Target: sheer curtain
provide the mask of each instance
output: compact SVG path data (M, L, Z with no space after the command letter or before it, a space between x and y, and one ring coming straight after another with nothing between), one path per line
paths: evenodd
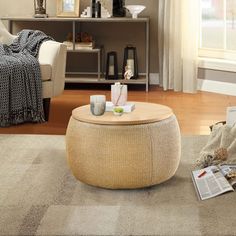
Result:
M159 61L160 83L164 90L173 89L176 91L182 91L188 93L192 93L196 92L197 84L197 64L198 48L199 16L199 0L158 0L159 7L158 18Z

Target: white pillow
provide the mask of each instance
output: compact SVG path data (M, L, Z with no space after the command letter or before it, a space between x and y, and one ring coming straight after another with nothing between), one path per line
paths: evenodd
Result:
M1 44L5 44L10 45L16 36L13 35L9 33L3 23L0 20L0 42Z

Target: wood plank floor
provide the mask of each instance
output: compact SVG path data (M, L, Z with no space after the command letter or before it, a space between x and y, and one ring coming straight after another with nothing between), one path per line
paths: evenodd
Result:
M192 135L209 134L209 125L210 125L218 121L225 120L227 106L236 106L236 97L205 92L199 92L196 94L186 94L178 92L178 93L171 91L164 92L160 88L153 86L147 94L142 87L129 89L128 97L129 101L139 101L157 103L171 107L176 115L180 125L181 133L185 135ZM102 89L96 88L91 89L91 87L83 88L76 84L76 89L67 88L62 95L56 98L52 99L49 122L41 124L24 124L7 128L0 128L0 133L9 134L65 134L67 125L72 111L75 108L82 105L88 104L90 95L99 94L103 94L107 96L107 99L110 99L110 88L106 87Z

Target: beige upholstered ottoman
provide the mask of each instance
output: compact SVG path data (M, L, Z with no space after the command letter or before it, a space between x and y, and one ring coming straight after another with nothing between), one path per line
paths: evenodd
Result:
M149 103L142 103L136 102L136 109L131 113L126 113L121 116L114 116L112 112L107 112L102 116L95 116L91 115L89 105L80 107L73 111L68 126L66 135L67 157L69 165L75 177L79 180L90 185L113 189L127 189L138 188L155 185L167 180L174 175L178 167L180 159L180 132L177 120L171 109L165 106Z

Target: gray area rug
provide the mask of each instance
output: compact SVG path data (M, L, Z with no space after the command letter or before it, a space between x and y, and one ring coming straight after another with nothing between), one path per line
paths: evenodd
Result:
M154 187L138 190L108 190L97 188L80 183L71 174L66 162L65 153L65 143L64 136L20 135L0 135L0 235L105 235L236 235L236 193L230 193L205 201L198 201L190 175L190 170L200 150L207 140L207 136L182 137L182 154L180 166L175 176L170 180Z

